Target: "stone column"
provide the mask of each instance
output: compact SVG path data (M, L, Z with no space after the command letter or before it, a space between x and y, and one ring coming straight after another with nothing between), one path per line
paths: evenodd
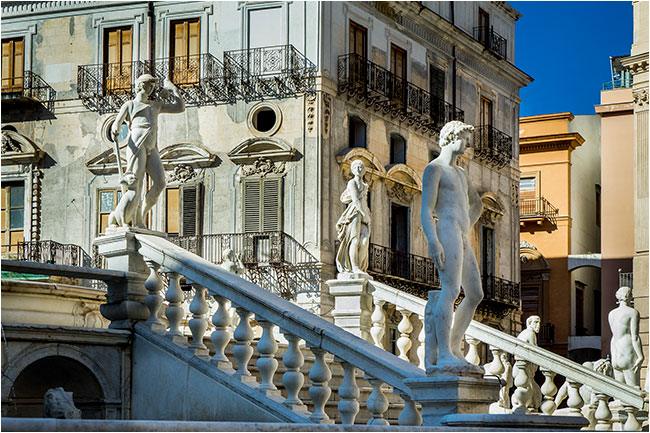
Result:
M107 281L108 288L106 296L107 303L100 306L101 314L111 321L109 328L116 329L129 329L138 321L146 321L149 317L149 310L144 300L147 294L144 283L148 276L149 270L142 257L137 250L137 242L135 238L135 233L143 233L165 237L164 233L132 228L120 229L114 233L96 238L93 244L97 245L99 254L106 257L108 270L129 272L128 278L121 281Z
M373 301L372 296L368 293L369 286L367 282L370 277L364 274L359 278L340 278L344 274L339 274L339 279L333 280L328 280L326 283L329 288L330 293L334 298L334 309L332 314L334 319L334 324L369 342L373 342L370 332L372 325L371 317L373 308Z

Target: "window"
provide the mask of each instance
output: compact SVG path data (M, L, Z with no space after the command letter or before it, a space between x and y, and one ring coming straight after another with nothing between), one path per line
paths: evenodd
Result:
M281 212L282 206L281 199L281 179L278 178L274 179L245 179L243 185L244 190L243 199L244 204L243 208L244 232L257 232L282 231L282 216Z
M169 235L176 236L195 236L201 234L201 215L202 193L201 184L189 184L167 188L165 198L165 230Z
M100 190L99 195L98 230L98 234L106 233L105 232L108 225L109 214L114 210L122 195L121 189L108 189L106 190Z
M520 180L520 200L531 199L535 199L537 195L537 177L522 177Z
M541 315L540 307L542 304L541 295L543 292L543 288L540 283L532 282L534 283L529 282L525 283L522 283L521 289L522 309L522 322L524 323L527 318L533 315Z
M2 252L16 250L18 242L24 241L24 198L25 190L23 182L12 182L10 183L3 183L2 189L1 206L2 218L1 216L2 234Z
M364 27L350 20L349 39L349 53L358 55L365 59L367 58L367 29Z
M485 46L489 45L488 44L489 30L490 23L489 25L489 14L485 11L479 7L479 14L478 27L479 25L478 41Z
M124 27L120 28L106 29L104 35L104 78L105 90L110 93L120 91L130 91L131 87L132 73L132 31L131 27Z
M484 97L481 97L480 106L480 126L492 126L492 101Z
M406 163L406 142L404 138L397 134L391 134L390 141L390 164Z
M601 225L601 186L597 184L595 186L595 192L596 210L595 214L596 220L596 225L600 227Z
M406 92L407 84L406 79L407 74L406 51L391 43L391 64L390 69L395 78L391 82L392 85L391 92L393 102L401 105L405 104L406 98Z
M359 118L355 116L349 116L349 148L358 147L366 148L366 124Z
M259 8L248 10L248 39L247 41L249 49L270 46L286 45L285 39L283 10L283 7L273 7L271 8Z
M576 310L575 314L576 320L576 331L575 336L583 336L587 335L587 330L584 326L584 293L586 286L585 284L581 282L576 280L575 283L575 300Z
M431 115L436 125L441 127L445 122L445 109L444 105L445 85L445 71L431 65L430 69L429 86L431 97L430 101L431 105Z
M482 229L481 261L482 269L482 273L483 277L495 275L495 263L494 256L495 258L494 245L494 231L492 228L483 226Z
M189 20L171 21L170 62L171 79L176 85L187 86L198 83L199 79L200 63L200 20L198 18Z
M391 249L408 253L409 252L410 220L409 216L410 212L409 207L403 206L393 203L391 203L390 226L391 231L390 233ZM394 273L395 276L400 274Z
M24 39L22 38L4 39L2 41L2 92L21 92L23 87L24 63Z

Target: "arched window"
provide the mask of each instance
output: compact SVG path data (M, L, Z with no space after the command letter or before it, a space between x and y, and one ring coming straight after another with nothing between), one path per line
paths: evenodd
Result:
M359 118L355 116L350 116L349 121L349 148L357 147L366 148L366 125L364 121Z
M406 163L406 142L404 138L398 134L391 134L390 141L390 164Z

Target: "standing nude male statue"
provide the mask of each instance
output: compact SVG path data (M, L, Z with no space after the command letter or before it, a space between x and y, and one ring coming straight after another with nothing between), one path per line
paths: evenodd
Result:
M611 329L612 335L610 346L611 360L615 379L631 386L640 387L640 382L639 370L644 360L641 342L639 335L639 329L640 315L638 311L629 305L632 299L632 289L628 287L621 287L616 291L616 296L619 306L608 314L608 321Z
M475 310L483 298L483 293L478 265L468 239L471 228L478 220L482 211L482 200L472 185L466 172L456 165L457 156L462 155L470 143L470 138L474 128L460 121L451 121L444 126L440 133L441 154L426 166L423 177L421 220L423 228L429 244L429 254L434 261L439 273L442 289L429 320L428 327L435 329L435 337L437 341L437 366L476 367L465 361L461 352L461 341L473 317ZM453 307L462 286L465 295L454 316ZM436 348L430 348L433 353L427 358L434 359Z

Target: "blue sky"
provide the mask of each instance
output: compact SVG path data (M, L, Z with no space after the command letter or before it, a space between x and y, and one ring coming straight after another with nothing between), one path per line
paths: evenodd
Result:
M534 78L534 82L520 90L521 99L520 115L524 116L569 111L575 114L594 114L594 105L599 104L600 92L603 82L611 81L609 56L629 55L633 36L632 6L630 1L539 2L515 1L509 3L523 15L516 23L515 50L515 65Z

